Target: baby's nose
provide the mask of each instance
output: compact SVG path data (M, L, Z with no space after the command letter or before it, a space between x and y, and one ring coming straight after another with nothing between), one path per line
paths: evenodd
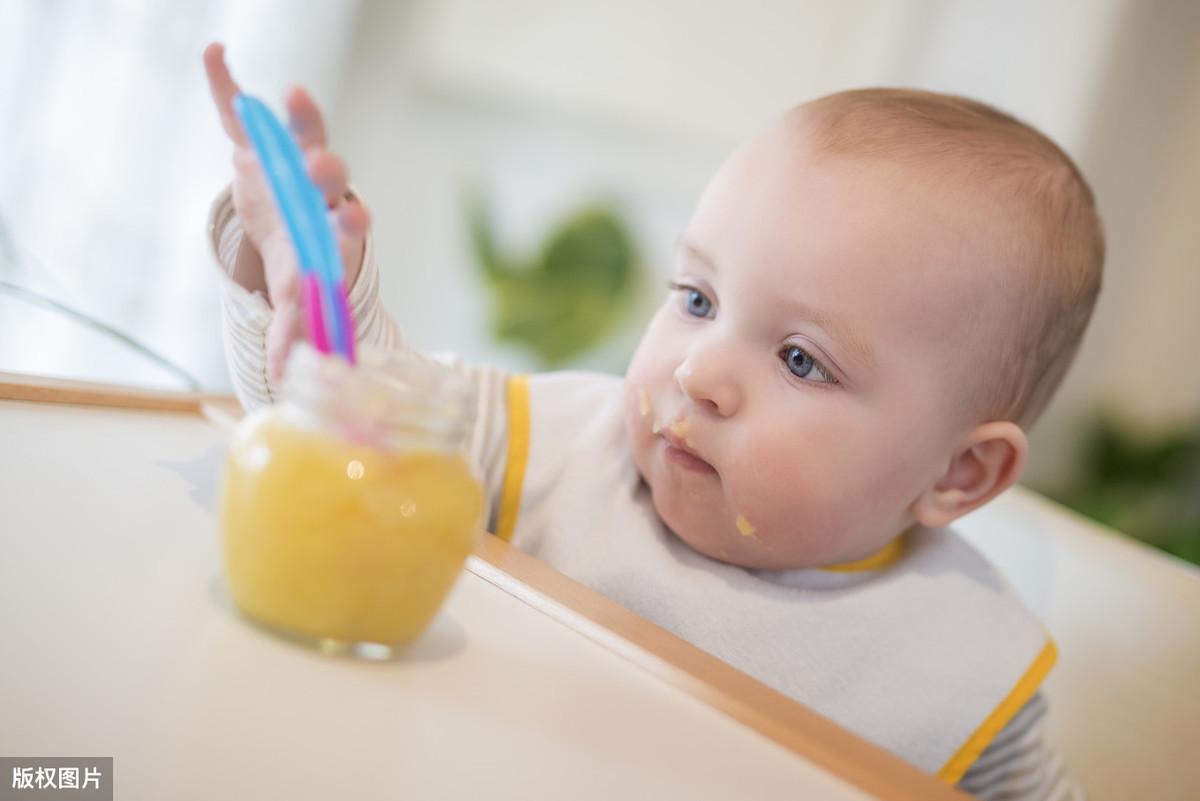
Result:
M740 404L740 393L733 375L729 370L716 363L696 364L697 359L689 358L681 363L674 372L674 377L682 392L698 406L724 417L732 415Z

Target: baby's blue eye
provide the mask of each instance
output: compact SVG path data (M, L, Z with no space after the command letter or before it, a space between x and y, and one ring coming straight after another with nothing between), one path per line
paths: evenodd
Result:
M685 302L685 306L688 313L694 316L703 318L709 316L712 310L712 303L705 295L698 290L693 288L686 290Z
M786 346L780 352L780 356L788 367L792 374L800 378L808 378L815 372L817 376L812 379L819 383L834 383L835 381L832 377L819 363L815 361L809 353L797 346Z
M682 303L685 310L689 315L701 318L707 318L713 315L714 309L712 301L700 290L693 286L672 281L667 284L671 290L683 293Z

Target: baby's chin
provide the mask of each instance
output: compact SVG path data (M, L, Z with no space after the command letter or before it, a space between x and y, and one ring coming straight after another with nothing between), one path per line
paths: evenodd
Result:
M723 543L712 537L710 532L704 531L703 527L699 526L688 520L681 520L678 515L672 515L671 510L662 508L656 498L655 507L659 517L672 534L695 551L714 560L728 562L731 557L728 547L722 547Z
M698 553L716 561L747 568L767 567L762 554L753 552L760 549L748 547L757 544L741 536L714 529L712 520L721 518L696 509L682 511L673 504L679 501L670 502L654 492L654 484L648 481L654 506L658 516L672 535Z
M712 522L730 517L724 510L716 512L710 509L701 509L687 499L679 497L666 477L654 475L664 467L655 459L653 452L657 438L646 438L642 430L644 421L636 407L627 412L625 419L625 436L636 468L642 480L650 490L653 505L658 517L672 534L693 550L714 560L749 568L768 567L763 554L753 552L762 549L749 547L758 544L732 532L714 531ZM662 487L656 492L657 479L662 481Z

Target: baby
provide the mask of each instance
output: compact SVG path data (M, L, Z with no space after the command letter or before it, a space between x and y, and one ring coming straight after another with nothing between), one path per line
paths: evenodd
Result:
M478 412L469 453L489 492L490 531L950 783L986 798L1068 798L1080 795L1040 736L1047 706L1037 688L1055 660L1054 645L996 572L946 526L997 496L1019 479L1028 451L1026 432L1044 408L1075 355L1099 290L1104 242L1091 191L1069 158L1039 132L984 105L957 97L906 90L864 90L835 94L796 108L737 149L709 183L680 242L671 288L621 380L576 372L525 377L487 368L454 365L477 386ZM273 400L287 350L303 333L297 302L295 258L229 103L237 90L216 44L204 56L214 100L235 147L235 182L214 204L210 234L223 274L226 345L238 394L248 407ZM399 331L378 305L378 280L365 209L347 187L346 167L328 149L320 113L299 88L287 100L291 123L335 217L360 339L368 344L403 348Z

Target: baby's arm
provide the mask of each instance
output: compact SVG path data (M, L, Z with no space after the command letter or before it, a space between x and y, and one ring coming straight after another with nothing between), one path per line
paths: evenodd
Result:
M225 352L235 390L243 406L248 410L275 400L280 392L279 379L269 366L268 354L272 328L277 312L267 300L261 261L247 239L232 199L232 191L228 187L214 201L209 218L209 240L222 277L220 288ZM348 287L348 299L355 325L356 339L360 344L392 348L404 347L403 338L399 328L382 307L379 296L379 279L370 236L364 242L362 262L354 283Z
M1086 794L1066 773L1061 757L1043 739L1048 704L1039 691L1012 719L974 763L956 786L984 801L1086 801Z
M266 381L269 386L279 381L290 347L304 336L304 320L300 309L299 270L294 250L256 156L232 107L239 90L224 61L223 47L216 43L205 49L204 64L213 100L224 128L233 145L234 179L231 186L232 209L236 212L238 228L211 231L215 247L228 276L241 288L262 293L273 311L266 333ZM364 258L370 218L364 206L348 191L346 164L328 148L325 125L319 109L304 89L295 88L286 99L290 127L304 155L308 174L326 198L345 270L345 285L353 287ZM227 226L228 218L212 219Z

